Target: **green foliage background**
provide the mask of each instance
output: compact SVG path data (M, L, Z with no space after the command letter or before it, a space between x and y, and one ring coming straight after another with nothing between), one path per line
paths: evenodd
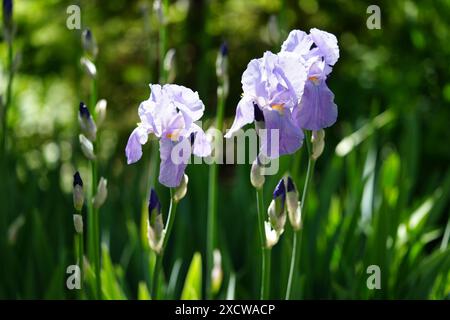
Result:
M328 81L339 108L339 121L326 132L325 152L318 162L310 195L304 215L304 232L298 282L294 286L294 298L422 298L441 299L450 297L449 204L450 182L450 76L450 1L376 1L381 8L382 30L370 30L366 28L367 8L374 1L261 0L247 1L171 0L168 21L168 46L176 49L176 82L198 91L206 106L206 127L213 122L216 106L215 60L221 41L227 40L229 47L230 94L226 104L226 129L230 126L241 91L240 77L248 62L269 50L276 51L291 29L308 30L315 27L337 34L340 45L340 59ZM143 160L133 166L126 166L124 150L128 136L138 120L136 107L149 96L148 83L158 81L158 21L152 9L152 1L93 1L29 0L14 2L16 73L13 88L13 101L8 120L9 135L7 142L7 166L0 179L1 242L0 261L0 297L13 299L50 298L54 299L77 298L77 293L65 289L66 266L75 263L72 194L72 174L79 169L86 184L90 185L87 163L78 145L77 107L80 100L88 101L89 81L78 64L81 54L80 31L66 29L66 7L77 3L81 8L82 26L91 28L98 42L99 98L108 99L107 121L101 131L100 174L108 179L108 199L101 211L104 293L106 299L147 298L154 258L147 245L145 200L151 149L145 147ZM224 277L217 298L256 298L259 290L259 253L255 194L249 182L249 165L221 165L219 173L219 245L222 255ZM187 172L190 178L188 195L180 204L164 265L167 282L166 298L201 297L201 260L204 264L208 178L208 165L190 166ZM292 233L289 227L272 253L272 298L284 298L290 258ZM296 157L282 157L280 174L266 180L266 203L278 179L299 160L295 178L298 186L302 186L306 169L306 154L303 149ZM372 264L380 265L382 272L382 290L368 291L366 267ZM1 92L6 88L6 43L0 44ZM158 186L165 213L168 208L168 190ZM189 278L196 283L184 283L194 252L199 252ZM347 155L338 155L335 147L341 142L349 148ZM84 297L91 297L89 274Z

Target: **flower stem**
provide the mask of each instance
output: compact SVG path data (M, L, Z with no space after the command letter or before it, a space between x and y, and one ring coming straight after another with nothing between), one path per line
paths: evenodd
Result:
M162 15L160 23L159 32L159 80L160 84L166 83L167 79L167 71L164 67L164 61L167 49L167 17L168 13L169 1L167 0L162 0Z
M76 239L78 247L78 252L77 250L78 256L78 264L80 271L80 276L81 288L83 288L84 270L83 271L84 253L84 247L83 232L81 233L77 233ZM81 300L83 296L83 292L81 289L80 291L80 298ZM81 212L79 212L77 213L81 215Z
M217 158L211 165L209 169L209 189L207 225L206 246L206 299L212 299L212 281L211 281L213 265L213 252L217 244L216 226L218 206L218 169ZM218 101L216 121L216 127L219 132L222 132L223 126L224 109L226 97L224 94L218 94ZM221 146L218 146L219 139L215 139L216 143L215 149L216 155Z
M171 188L170 191L170 205L167 219L167 223L164 232L164 236L162 245L161 250L157 255L153 274L152 293L152 299L158 299L159 295L158 294L159 275L162 267L162 263L163 257L174 222L177 207L177 203L174 199L173 195L174 197L175 190Z
M5 104L3 105L2 116L2 120L1 155L5 155L6 148L7 128L7 116L9 108L11 104L12 96L12 86L14 74L13 44L12 39L8 43L8 54L7 58L8 64L8 79L6 91Z
M270 286L270 256L271 250L267 247L266 240L264 222L264 211L263 188L256 189L257 201L258 220L260 239L261 247L262 251L261 256L261 284L260 299L264 300L269 298Z
M300 230L294 231L293 238L293 244L292 248L290 268L287 286L285 299L288 300L291 298L292 292L292 286L296 279L296 274L295 270L297 269L298 261L300 257L300 245L302 238L303 232ZM303 191L300 207L301 207L302 219L304 218L304 214L305 204L310 183L313 175L315 163L311 156L311 141L310 143L311 136L309 132L306 132L306 140L308 155L308 163L306 176Z

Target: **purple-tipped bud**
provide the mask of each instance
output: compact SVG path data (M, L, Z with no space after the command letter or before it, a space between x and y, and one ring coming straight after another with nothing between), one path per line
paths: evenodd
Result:
M284 181L284 179L281 179L278 183L274 190L273 195L273 199L276 200L280 200L283 207L281 208L284 208L284 206L286 195L286 189Z
M158 197L156 191L152 188L150 193L149 206L148 204L149 217L151 218L152 213L155 211L156 214L160 214L161 210L161 205Z
M287 186L287 190L288 194L290 192L296 191L296 189L293 181L291 177L289 176L288 175L286 184Z
M87 54L91 56L94 60L95 59L98 53L98 49L95 38L94 37L90 29L86 28L88 29L83 30L82 35L82 44L83 48Z
M285 207L286 195L286 191L285 182L282 178L277 185L273 193L273 199L268 209L268 214L270 223L275 231L276 230L279 235L284 231L284 227L286 220L286 212Z
M226 41L222 42L222 43L220 47L220 54L224 57L228 56L228 46Z
M12 23L13 9L13 1L11 0L3 0L3 20L4 34L5 38L8 42L12 40L12 32L13 26L12 28L13 22Z
M11 26L12 22L13 6L13 1L11 0L3 0L3 20L4 26Z
M148 227L148 235L149 245L152 250L159 254L161 251L165 233L164 229L164 225L161 212L161 205L158 197L155 190L152 187L150 194L149 204L148 208L149 212Z
M301 220L300 204L298 198L298 193L296 189L295 185L291 177L288 176L286 179L286 185L287 189L286 198L286 203L288 215L291 224L294 230L299 230L301 225L300 226Z
M77 211L81 211L82 208L84 203L84 199L83 182L80 175L78 171L74 174L73 181L73 200L74 206Z
M88 119L91 117L90 113L85 103L84 102L80 102L79 107L79 113L81 117Z
M82 102L80 102L79 107L79 117L78 115L79 123L80 127L83 134L91 141L95 141L96 139L97 128L95 123L86 105Z
M82 187L83 187L83 182L80 175L78 171L76 171L73 177L73 187L74 187L78 185Z

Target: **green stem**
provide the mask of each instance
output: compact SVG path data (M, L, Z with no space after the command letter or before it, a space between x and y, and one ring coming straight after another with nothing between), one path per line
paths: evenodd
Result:
M265 221L263 193L263 188L256 189L257 200L258 222L260 238L260 242L262 251L261 256L261 284L260 299L264 300L269 298L270 286L270 256L271 250L267 247L266 240L264 222Z
M292 293L292 286L296 279L296 274L295 270L297 269L298 262L300 255L300 245L302 238L303 233L299 230L294 232L293 239L293 245L292 249L291 258L290 268L287 286L286 293L286 300L290 300ZM302 220L304 219L304 215L305 203L311 179L313 174L315 163L311 156L311 141L310 143L311 136L308 131L305 138L307 146L308 156L308 164L306 176L303 191L301 202L300 206L302 215Z
M159 34L159 80L160 84L166 83L167 79L167 72L164 67L164 62L165 56L167 49L167 17L168 13L169 1L167 0L163 0L162 5L162 21L160 21Z
M218 171L217 158L211 165L209 171L209 191L207 224L206 253L206 299L212 299L212 280L211 280L213 265L213 252L216 245L217 238L216 231L216 226L218 206ZM216 122L216 127L219 132L222 132L223 128L224 107L226 98L224 94L218 95L218 102ZM216 143L215 152L221 147L218 145L219 139L215 139Z
M152 299L158 299L159 295L158 294L159 275L162 267L162 262L164 254L173 225L175 218L176 211L177 207L177 203L174 199L174 194L175 190L171 188L170 191L170 204L169 211L167 219L167 223L164 232L164 236L162 245L161 250L157 255L153 274L152 293Z
M83 288L84 271L83 268L84 246L83 237L83 233L79 233L77 234L78 250L78 265L80 269L80 275L81 279L80 280L81 284L81 288ZM81 289L80 291L80 298L81 300L83 296L83 292ZM77 213L81 215L81 212Z
M2 134L1 147L2 155L5 155L6 148L7 128L7 116L9 108L11 104L12 96L12 85L14 76L13 63L14 63L13 58L13 48L12 39L8 43L8 79L6 91L5 104L3 105L2 124Z

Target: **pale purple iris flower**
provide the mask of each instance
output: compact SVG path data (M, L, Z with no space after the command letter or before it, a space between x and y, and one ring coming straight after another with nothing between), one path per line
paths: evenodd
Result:
M309 35L302 31L298 30L291 31L286 41L282 44L281 51L293 54L298 57L299 62L306 65L308 75L303 94L300 101L299 108L295 110L293 116L296 120L296 123L303 129L312 130L316 131L333 125L337 119L337 107L334 101L334 95L326 84L326 79L332 70L332 66L336 63L339 58L339 50L336 37L333 34L313 28Z
M251 60L242 76L242 83L243 95L237 107L235 120L232 126L224 137L229 138L245 125L255 121L264 123L263 128L267 129L267 134L261 136L261 152L270 158L293 153L301 147L304 135L301 129L294 121L293 114L298 106L299 101L302 96L307 76L304 64L299 63L297 55L287 52L276 54L265 52L263 58ZM272 150L271 129L279 129L279 150Z
M195 122L201 119L205 108L197 93L183 86L168 84L163 86L157 85L150 85L151 93L149 99L141 103L138 110L140 121L130 136L125 150L128 164L137 162L142 156L142 145L147 142L149 133L159 138L161 160L159 178L160 183L168 187L177 187L180 183L191 154L201 157L209 156L211 152L211 147L204 132Z

